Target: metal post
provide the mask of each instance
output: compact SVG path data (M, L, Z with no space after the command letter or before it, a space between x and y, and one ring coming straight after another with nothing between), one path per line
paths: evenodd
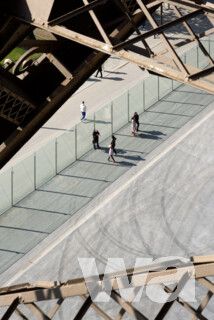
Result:
M127 114L128 122L126 123L129 123L130 111L130 104L129 106L130 100L130 94L128 89L127 96Z
M158 79L158 102L160 98L160 91L159 93L160 89L160 82L159 84L160 80L159 81L160 77L158 76L157 75Z
M58 142L56 137L55 142L55 170L56 176L58 172L57 168L58 164L57 161L57 152L58 152L57 148Z
M75 160L77 160L77 125L75 125Z
M96 128L95 124L96 122L96 116L94 111L94 131Z
M197 69L199 66L199 54L198 47L196 47L197 55Z
M209 49L209 55L210 53L210 37L208 38L209 42L209 47L208 45Z
M13 200L14 196L13 184L14 178L13 180L14 172L12 167L11 170L11 206L13 206L14 202Z
M143 113L145 110L145 81L143 81Z
M113 133L113 103L111 100L111 136Z
M37 187L36 182L36 153L34 153L34 189L35 191Z

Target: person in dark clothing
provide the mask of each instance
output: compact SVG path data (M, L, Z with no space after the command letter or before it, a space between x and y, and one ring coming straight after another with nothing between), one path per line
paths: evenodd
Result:
M100 149L99 142L99 136L100 134L98 130L94 130L92 136L93 136L93 140L92 140L94 148L95 150L96 148Z
M102 70L102 65L98 67L97 72L95 75L96 78L100 72L101 79L103 77Z
M136 125L136 131L139 131L139 116L137 112L134 113L134 118Z
M116 141L117 138L113 135L112 134L112 138L111 145L112 145L114 154L117 155L117 153L115 149Z

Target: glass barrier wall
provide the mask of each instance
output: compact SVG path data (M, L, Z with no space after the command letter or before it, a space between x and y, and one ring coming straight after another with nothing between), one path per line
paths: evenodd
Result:
M214 35L212 36L210 36L209 39L209 51L210 55L212 58L213 60L214 58Z
M95 129L102 133L99 139L100 142L104 141L107 138L111 135L113 131L112 124L112 114L111 109L112 111L111 103L109 103L97 111L96 110L94 119L95 123Z
M165 96L173 90L173 83L172 79L170 79L162 77L158 77L158 100L162 99Z
M148 77L144 83L144 92L145 106L145 110L152 106L152 105L158 101L158 78L160 78L154 75L152 75Z
M31 156L27 158L13 167L12 175L13 177L13 197L12 201L14 205L16 203L25 197L28 194L35 190L34 161L34 155L31 155Z
M111 105L112 106L111 110L112 114L112 122L113 132L115 132L129 122L128 111L128 92L126 92L114 100Z
M56 175L56 140L55 140L53 141L52 141L42 148L35 153L35 185L37 189L47 181Z
M145 108L144 91L144 82L140 82L134 87L129 90L128 93L129 100L128 101L128 116L129 122L132 116L133 116L134 112L136 112L139 114L143 113Z
M173 80L172 82L172 86L173 90L174 90L180 86L182 84L180 82Z
M2 214L4 212L13 205L12 198L13 198L12 191L12 169L10 169L0 175L0 214Z
M61 171L76 160L76 144L75 133L75 129L71 129L71 130L66 132L60 136L56 139L56 153L57 169L57 173Z
M77 158L79 158L88 151L92 148L92 133L94 129L94 115L90 116L87 116L87 118L86 120L82 120L82 122L76 125L76 142Z
M199 68L203 68L207 67L210 63L208 59L204 54L200 48L198 48L199 53L198 56L198 64ZM210 43L209 39L205 40L202 40L201 42L204 47L205 48L207 52L211 52L211 53L213 52L208 50L210 50Z
M187 64L193 67L197 68L198 66L198 47L194 47L196 48L192 48L189 52L186 53L186 60L185 58L186 64Z
M179 82L150 74L150 76L133 87L91 115L81 122L52 141L29 157L24 160L12 168L0 175L0 215L4 212L37 188L38 188L91 149L92 149L92 132L96 129L101 132L100 143L123 126L130 122L131 118L135 111L141 114L160 99L181 85ZM187 63L194 67L205 67L209 62L199 48L195 47L181 57L182 61ZM209 39L203 40L203 44L208 52L214 52L214 36Z

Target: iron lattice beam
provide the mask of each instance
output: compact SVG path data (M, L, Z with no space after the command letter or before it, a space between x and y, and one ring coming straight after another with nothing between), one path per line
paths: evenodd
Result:
M179 14L178 18L165 24L158 26L148 9L153 5L146 6L141 0L136 0L142 12L153 27L151 30L125 41L118 43L118 39L114 39L117 44L113 45L109 44L109 39L106 38L106 41L102 42L94 38L89 37L74 31L70 29L66 29L59 25L54 27L44 26L43 28L53 33L82 44L110 55L114 55L120 58L136 64L150 71L184 83L186 83L213 94L214 92L214 83L207 82L205 77L203 78L204 74L208 75L213 73L212 68L207 68L206 72L200 72L203 70L198 69L197 73L192 74L190 71L192 67L183 63L176 52L175 48L171 44L164 34L164 31L166 31L172 27L177 26L184 23L190 35L189 43L195 41L201 48L211 65L213 65L213 60L199 40L201 36L195 34L188 24L187 21L202 14L212 18L214 13L214 10L203 5L189 5L189 1L182 1L183 7L193 11L182 16L177 8L179 4L175 8L176 13ZM151 55L149 59L145 56L134 53L129 47L130 45L137 44L140 40L144 40L156 34L159 34L166 48L166 53L171 54L171 59L169 58L165 59L165 65L156 63ZM179 69L177 71L167 66L174 65ZM206 31L209 32L213 32L213 27Z
M21 0L19 5L12 5L12 0L2 0L2 18L0 26L0 37L1 41L0 58L2 59L14 48L18 46L29 49L16 63L13 69L5 68L4 72L0 72L0 82L3 87L2 92L9 92L9 96L17 96L19 102L12 104L7 101L0 105L0 119L3 119L3 127L8 128L7 121L11 122L13 126L6 134L7 138L0 142L0 169L20 148L60 107L90 76L108 57L112 55L136 64L143 69L147 69L151 73L160 75L184 83L213 94L214 90L213 59L200 40L202 36L208 35L214 32L214 9L209 3L205 4L201 1L156 0L152 1L131 0L79 0L69 3L64 0L60 5L57 1L51 0L45 8L42 0L32 1L26 5L26 0ZM201 50L207 61L207 66L205 70L187 64L182 61L177 51L188 42L194 42ZM184 26L190 37L184 41L179 41L175 44L170 41L167 32L173 27ZM154 13L165 4L170 5L175 14L168 22L157 23L154 17ZM207 29L200 33L194 32L193 24L198 16L208 20ZM159 52L155 51L150 47L148 39L154 35L158 35L165 49ZM141 25L146 22L150 25L150 30L142 31ZM46 35L42 36L32 38L32 32L38 32ZM77 52L76 59L71 59L72 52ZM38 56L31 61L32 54L37 52ZM22 129L14 136L18 125ZM10 71L10 82L5 80ZM19 111L14 112L20 105ZM133 35L134 31L138 35Z
M165 263L132 269L127 270L103 276L103 274L99 274L99 281L92 277L86 281L84 278L70 280L64 283L56 282L39 282L35 287L27 283L4 288L0 288L0 307L9 306L3 318L5 320L10 318L15 311L23 320L23 314L18 308L21 304L26 306L33 314L44 319L52 319L66 298L79 296L85 301L77 311L73 319L82 319L89 309L93 308L102 318L110 320L111 318L103 311L101 306L98 306L93 302L88 290L89 281L93 286L93 292L105 291L106 285L111 281L112 287L110 296L121 308L119 312L115 315L115 319L120 319L126 312L134 319L138 319L147 320L147 317L133 305L133 301L136 295L142 286L149 286L155 284L159 284L169 295L167 300L156 314L155 320L164 320L169 311L175 303L179 306L184 308L194 317L191 319L197 319L206 320L207 318L202 314L211 298L214 292L214 284L206 277L214 276L214 256L193 257L192 262L185 264L178 260L170 261L170 268L168 268L169 263ZM195 279L207 292L197 309L194 308L180 297L180 294L190 279ZM125 289L127 276L132 285L133 291L128 301L125 301L118 292L118 289ZM48 315L35 303L42 301L50 301L57 298L57 302ZM173 290L164 284L167 280L168 283L175 283Z
M9 90L2 86L0 86L0 116L5 119L20 126L24 121L28 114L32 112L35 108L32 104L21 97L17 96L14 92L9 91Z

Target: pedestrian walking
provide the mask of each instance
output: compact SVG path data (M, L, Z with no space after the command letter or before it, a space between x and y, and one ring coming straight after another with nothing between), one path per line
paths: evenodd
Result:
M116 143L116 139L117 139L113 134L112 136L112 141L111 142L113 149L114 154L117 155L117 153L115 149Z
M96 71L95 77L97 77L100 72L101 79L103 77L102 70L102 65L100 65L97 70L97 73Z
M137 112L134 113L134 118L136 125L136 130L138 133L139 129L139 116Z
M136 136L135 135L136 127L136 123L133 115L131 122L131 129L132 135Z
M92 141L95 151L97 147L99 150L100 148L99 144L99 140L100 132L98 130L94 130L92 134L93 140Z
M81 120L87 119L85 118L86 116L86 106L84 101L82 101L82 103L80 105L80 110L82 114L82 116Z
M115 162L113 155L114 151L112 144L110 144L109 147L109 156L107 160L108 161L110 161L110 156L112 159L114 164Z

